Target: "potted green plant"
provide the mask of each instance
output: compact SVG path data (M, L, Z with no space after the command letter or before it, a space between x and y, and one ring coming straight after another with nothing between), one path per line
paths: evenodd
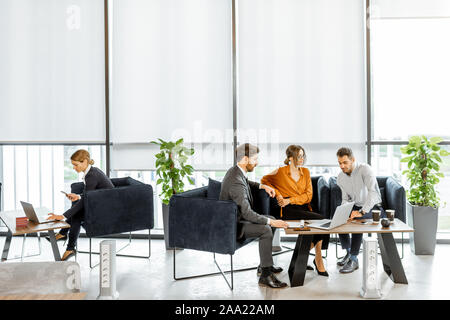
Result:
M173 249L169 247L169 203L170 199L173 194L184 192L184 177L188 180L190 184L195 184L191 176L194 170L192 166L187 164L188 157L194 155L194 149L183 146L183 139L181 138L175 142L158 139L160 142L152 141L150 142L153 144L159 145L160 151L156 156L156 173L158 177L157 184L162 186L162 191L159 195L162 201L164 234L166 249Z
M401 152L406 155L400 160L408 164L408 169L402 172L407 178L410 185L407 194L407 222L415 231L410 234L410 244L412 252L418 255L433 255L435 250L436 238L438 219L438 211L440 203L440 199L435 187L445 175L440 170L441 157L450 155L450 153L443 149L438 145L443 139L439 137L433 137L429 139L425 136L412 136L409 140L409 144L401 148Z

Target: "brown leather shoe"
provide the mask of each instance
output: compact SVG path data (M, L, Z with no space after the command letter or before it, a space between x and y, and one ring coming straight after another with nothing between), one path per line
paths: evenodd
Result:
M76 250L66 250L63 255L61 259L61 261L65 261L72 257L73 256L75 256L76 252Z

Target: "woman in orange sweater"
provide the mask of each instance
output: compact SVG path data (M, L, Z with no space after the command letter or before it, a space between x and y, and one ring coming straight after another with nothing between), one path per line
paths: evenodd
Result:
M262 178L261 183L270 186L275 190L277 202L280 207L280 218L284 220L312 220L325 219L321 214L313 212L310 203L313 195L312 184L309 170L303 166L306 155L303 147L296 145L290 145L286 151L286 155L285 166L279 168ZM315 247L316 256L315 254L314 264L319 275L328 276L324 266L321 250L324 237L323 235L314 235L311 248Z

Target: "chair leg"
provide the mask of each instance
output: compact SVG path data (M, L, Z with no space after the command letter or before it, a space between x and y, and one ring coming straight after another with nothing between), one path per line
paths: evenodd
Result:
M148 229L149 233L148 237L149 245L149 258L151 255L151 229Z
M150 258L151 254L151 229L149 229L148 232L148 248L149 250L148 255L137 255L119 254L120 251L131 245L132 238L132 234L133 233L129 232L128 242L121 248L116 251L116 256L121 257L143 258L147 258L146 259ZM93 268L100 264L98 264L92 267L91 260L91 255L94 254L101 254L98 252L92 251L91 238L89 238L89 251L77 251L77 253L89 253L90 258L90 267Z
M338 259L342 259L344 256L339 257L338 254L338 244L340 244L339 236L337 234L336 239L336 243L335 241L336 247L335 245L336 251L336 258ZM359 252L362 252L362 249L360 249Z
M149 238L148 236L149 242L149 249L148 254L147 256L143 255L134 255L120 254L115 255L121 257L126 257L143 258L150 258L151 254L151 231L149 228ZM131 245L131 233L130 231L129 238L129 242L123 247L116 252L119 252L128 246Z
M93 239L89 238L89 265L91 269L93 268L92 265L92 252L91 248L92 244L92 240Z
M214 262L219 270L219 272L195 275L191 276L179 277L176 276L176 253L177 249L175 246L172 251L173 251L173 276L174 280L181 280L190 279L208 276L221 274L229 287L232 291L234 288L234 272L246 271L251 270L257 269L257 267L253 267L245 268L234 270L233 265L233 258L231 254L230 255L230 260L231 270L223 271L217 262L215 257L215 253L213 253ZM231 277L231 284L228 280L225 275L226 273L230 273Z
M213 253L214 259L214 261L219 270L227 284L230 288L232 291L233 289L233 262L232 255L230 255L230 260L231 270L225 272L231 272L231 286L230 284L225 275L225 274L220 267L220 266L217 262L215 258L215 253Z

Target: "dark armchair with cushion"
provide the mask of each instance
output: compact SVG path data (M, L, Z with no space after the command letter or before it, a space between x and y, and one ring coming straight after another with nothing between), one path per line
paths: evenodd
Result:
M173 275L175 280L186 279L217 274L222 274L229 287L233 290L233 272L256 269L256 267L244 268L246 269L233 270L233 254L240 248L254 240L253 238L242 240L237 240L237 205L232 201L221 201L219 198L221 183L210 178L209 185L172 196L170 201L169 210L169 246L175 248L182 248L209 252L213 253L215 263L220 272L184 277L176 277L176 250L173 250L173 255L174 262ZM256 189L252 190L255 210L261 214L268 214L269 210L269 197L264 190ZM223 272L216 260L215 253L230 255L231 267L230 271ZM231 285L224 274L228 272L231 272Z
M383 209L395 209L395 217L402 221L406 223L406 196L404 187L397 182L393 177L383 176L377 176L377 180L381 195L382 201L382 205ZM331 216L334 214L336 207L340 205L342 201L342 195L340 187L336 184L336 177L331 177L329 181L330 189L330 212ZM402 242L402 258L403 256L403 240Z
M77 251L80 253L90 253L90 265L92 268L91 259L91 238L127 232L130 232L130 242L131 240L131 232L141 230L149 229L149 251L148 256L130 256L135 257L149 258L151 253L150 246L150 231L154 226L153 191L152 186L138 181L129 177L124 178L112 178L111 180L115 187L112 189L101 189L88 191L80 201L84 201L84 221L82 225L86 232L87 237L89 237L89 252ZM81 194L84 190L84 183L75 183L71 185L71 193Z
M395 209L395 217L399 219L404 222L406 222L406 200L405 189L392 177L382 176L378 176L377 180L380 190L382 201L382 205L383 209ZM341 205L342 199L342 194L340 188L336 182L336 177L331 177L329 181L330 189L330 215L332 216L337 206Z

